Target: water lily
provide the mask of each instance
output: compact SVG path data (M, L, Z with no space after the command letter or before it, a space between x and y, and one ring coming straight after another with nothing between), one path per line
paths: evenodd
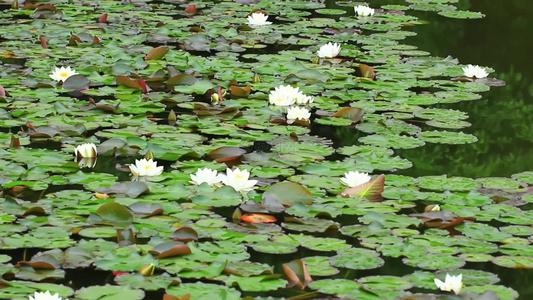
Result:
M44 292L35 292L33 297L31 296L29 296L29 300L62 300L62 297L59 296L59 293L53 294L53 295L48 291Z
M311 115L311 114L307 108L295 106L293 107L288 108L287 113L287 124L291 124L296 120L308 121Z
M339 53L341 49L340 44L336 43L332 43L330 42L326 44L321 46L319 50L317 51L317 55L321 58L331 58L336 57Z
M59 82L60 81L64 82L65 80L71 76L78 74L75 70L70 68L70 66L67 66L66 68L62 66L62 67L59 68L55 67L55 70L48 76L54 80Z
M157 176L161 174L163 170L163 166L157 166L157 162L151 159L147 160L143 158L143 159L139 160L135 160L135 165L131 164L129 166L130 170L134 175L139 176Z
M227 168L226 174L220 174L219 177L222 182L226 185L233 187L237 191L242 191L246 192L252 190L255 185L258 181L256 180L248 180L250 175L249 170L242 170L242 171L237 168L234 170Z
M268 16L260 12L255 12L257 13L254 13L247 18L249 25L256 26L260 26L269 25L273 23L268 21L267 22Z
M441 211L441 207L437 204L438 205L434 205L430 210L431 211Z
M359 16L371 16L374 14L375 10L365 5L358 5L354 7L355 14Z
M191 174L190 176L191 180L190 182L194 184L199 185L205 182L206 183L210 185L212 185L216 184L220 182L220 179L217 174L217 172L218 171L207 168L202 169L198 168L195 174Z
M311 103L315 100L314 99L312 96L308 96L300 92L296 95L295 102L296 104L303 105L310 103Z
M74 152L77 157L85 158L89 158L96 157L97 155L97 149L95 144L93 143L85 143L75 147Z
M273 105L280 106L288 106L294 104L298 95L301 93L297 87L295 88L289 85L285 86L282 85L275 88L269 95L269 103Z
M344 177L340 178L341 182L350 187L354 187L365 183L371 180L371 176L367 173L355 171L348 171L350 172L345 172Z
M450 275L447 272L444 282L436 278L435 277L434 282L440 290L445 291L452 291L457 295L459 294L462 288L462 274L460 274L456 276Z
M464 72L464 76L468 77L477 78L477 79L481 78L485 78L488 76L488 72L484 69L486 68L481 67L478 65L472 65L470 64L465 67L462 68L463 72Z

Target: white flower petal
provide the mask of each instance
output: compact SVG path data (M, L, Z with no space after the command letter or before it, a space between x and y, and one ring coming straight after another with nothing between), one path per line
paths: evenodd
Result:
M465 67L462 68L463 72L464 72L464 76L469 77L480 79L481 78L485 78L488 76L488 72L484 68L477 65L472 65L470 64Z
M237 168L234 171L228 168L226 171L226 175L220 175L219 177L222 182L226 185L233 187L237 191L243 191L245 192L251 190L258 180L248 180L250 174L248 170L241 170Z
M247 18L249 25L256 26L260 26L269 25L273 23L268 21L267 22L268 16L260 12L255 12L257 13L254 13Z
M64 82L65 80L71 76L78 74L75 70L70 68L70 66L66 67L61 67L59 68L55 67L55 70L48 76L51 78L56 81L60 81Z
M205 183L212 185L216 184L220 182L220 178L218 175L216 170L212 170L208 168L206 168L202 169L198 168L196 173L190 175L191 181L191 183L198 185Z
M96 157L97 153L97 149L95 144L93 143L85 143L75 147L74 152L77 157L88 158Z
M450 275L447 272L444 282L436 278L435 277L434 282L439 289L443 291L452 291L457 295L461 292L462 286L462 274L460 274L456 276Z
M375 10L365 5L358 5L354 7L355 14L359 16L371 16L374 14Z
M344 174L344 177L340 178L341 182L350 187L354 187L365 183L371 180L373 178L367 173L355 171L349 171Z
M53 295L48 291L44 292L35 292L33 297L29 295L29 299L32 300L62 300L62 297L59 296L59 293L53 294Z
M339 53L341 49L340 44L336 43L332 43L330 42L326 44L321 46L319 50L317 51L317 55L321 58L331 58L336 57Z
M161 174L163 170L163 166L157 166L157 162L151 159L147 160L143 158L143 159L135 161L135 165L131 164L129 165L130 171L131 171L133 175L142 176L157 176Z
M288 108L287 113L287 121L291 122L291 123L295 121L296 120L301 120L305 121L310 119L311 114L307 108L295 106L293 107Z
M294 104L298 95L301 93L297 87L295 88L289 85L285 86L277 86L273 91L270 92L269 97L269 103L273 105L280 106L288 106Z

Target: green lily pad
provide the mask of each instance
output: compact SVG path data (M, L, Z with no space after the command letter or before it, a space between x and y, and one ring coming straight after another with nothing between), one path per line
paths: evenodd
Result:
M128 299L137 300L143 299L145 293L141 290L136 290L129 287L123 286L118 286L107 285L103 286L96 286L86 287L81 289L77 291L76 295L79 299L94 300L98 299L117 300L122 298L120 297L127 297Z
M262 242L264 243L255 244L253 247L254 250L260 252L264 253L279 254L288 254L293 253L297 251L297 247L293 246L293 245L274 242Z
M438 13L440 15L451 18L464 19L474 19L483 18L485 15L479 12L463 11L458 10L456 11L442 11Z
M196 283L188 283L182 284L178 286L171 287L167 289L167 293L179 297L186 294L190 294L191 299L206 300L213 299L240 300L240 292L232 288L214 284L210 284L198 282Z
M407 280L401 277L389 276L369 276L358 279L358 283L360 283L363 288L367 290L384 290L388 291L399 290L405 290L411 288L413 285Z
M442 131L425 131L418 134L418 137L422 140L426 142L448 144L461 144L474 143L479 139L473 135L460 132Z

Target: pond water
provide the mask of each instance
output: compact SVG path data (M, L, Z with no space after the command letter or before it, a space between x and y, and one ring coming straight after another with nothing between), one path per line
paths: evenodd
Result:
M533 299L532 195L533 167L531 158L533 71L527 63L531 47L532 12L527 1L405 0L369 1L370 7L383 8L370 17L355 16L352 1L262 1L249 5L228 1L205 2L159 1L101 1L97 3L52 1L17 7L0 5L0 84L8 93L0 97L0 249L1 299L26 299L35 291L50 291L69 299L199 299L307 299L334 297L349 299ZM437 289L433 278L445 279L446 274L462 275L464 288L458 296ZM461 68L468 64L488 66L489 79L466 79ZM83 143L96 143L98 157L74 161L74 148ZM273 104L295 101L312 115L291 123L287 107ZM274 24L247 27L246 17L255 9L263 9ZM317 50L328 42L339 42L342 48L337 58L317 58ZM55 66L70 66L80 73L58 83L49 77ZM222 178L201 177L207 181L199 186L191 175L204 166L217 171ZM349 171L368 172L372 178L360 177L351 189L340 181ZM164 168L162 173L152 165L130 166L145 156ZM289 84L303 91L298 96L287 86L277 95L274 88ZM234 168L249 170L254 184Z
M506 176L533 168L533 160L531 152L533 148L533 84L533 70L526 62L530 53L533 49L533 40L524 38L533 27L532 11L527 1L499 1L461 1L461 8L476 11L481 11L488 16L478 20L461 20L444 18L433 13L416 13L423 19L429 21L426 25L413 28L417 33L416 37L407 37L406 42L439 56L451 56L465 62L481 65L489 65L497 71L497 77L506 81L506 86L492 89L483 95L484 102L462 102L447 107L468 112L471 127L467 130L479 138L478 142L455 149L444 146L426 147L424 151L407 151L401 155L414 162L415 167L405 171L412 176L443 174L472 177L495 176ZM452 158L453 164L448 163Z

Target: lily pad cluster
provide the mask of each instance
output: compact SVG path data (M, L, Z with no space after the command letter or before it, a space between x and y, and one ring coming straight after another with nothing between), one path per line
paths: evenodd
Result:
M70 299L140 299L152 297L171 299L236 299L261 295L282 298L310 291L310 296L332 296L351 299L421 299L438 293L433 282L447 273L463 276L465 299L492 296L516 300L518 292L499 284L499 274L464 267L471 263L485 263L507 268L533 268L531 197L527 186L533 183L531 172L518 173L509 178L470 178L441 176L411 177L395 175L393 171L414 167L410 161L394 154L394 150L422 147L427 143L460 144L474 143L478 139L467 132L467 113L445 108L448 103L477 100L495 82L464 77L461 64L455 59L436 57L400 41L416 32L401 29L406 25L422 23L409 10L431 10L448 17L479 18L481 13L458 11L451 0L409 0L403 5L384 5L371 16L354 16L352 2L338 2L348 10L330 9L324 3L304 1L198 1L193 4L174 1L103 1L97 3L52 1L1 6L0 135L0 212L1 285L0 298L23 299L37 290L47 290ZM292 85L314 99L306 105L312 113L309 122L286 123L286 109L269 105L269 92L280 85ZM258 184L251 192L237 192L233 187L191 183L191 175L201 168L223 171L234 166L248 171ZM129 165L142 158L157 160L164 172L132 181ZM347 189L339 179L348 171L370 172L374 179L363 186ZM76 161L73 154L78 144L95 143L97 156L89 163ZM57 83L48 76L56 66L70 66L79 73ZM316 51L329 41L342 45L336 58L317 58ZM246 17L260 11L272 24L249 26ZM335 130L349 133L342 146L321 132ZM73 280L76 271L96 281L89 285ZM389 264L406 271L390 273Z

